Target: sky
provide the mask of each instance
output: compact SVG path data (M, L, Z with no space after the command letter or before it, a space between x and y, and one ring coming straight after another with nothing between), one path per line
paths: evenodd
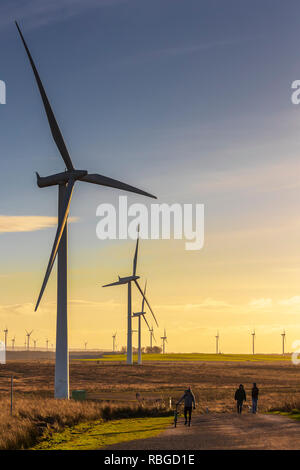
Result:
M300 58L298 49L300 4L297 0L150 0L2 0L0 7L0 79L6 83L7 103L0 106L1 171L0 204L0 339L6 326L9 338L16 337L16 345L24 345L25 329L34 330L32 337L43 347L47 338L55 344L56 302L56 273L54 269L38 312L34 309L55 234L57 207L57 188L38 189L34 171L44 176L65 170L64 165L52 139L35 81L14 23L18 20L37 66L75 166L122 180L157 195L159 203L198 203L205 205L205 242L202 251L185 251L184 240L141 240L138 268L142 284L147 277L149 299L160 324L155 331L158 346L165 327L168 335L167 352L215 352L215 332L220 331L221 352L251 353L251 332L255 327L257 352L281 352L281 331L286 330L287 350L291 351L293 341L300 339L300 199L300 107L291 103L291 83L300 78ZM86 340L89 348L112 348L112 335L116 330L118 346L126 343L126 288L102 289L102 285L131 272L135 241L101 241L96 236L96 209L100 203L118 203L119 192L78 182L71 203L69 233L69 347L83 347ZM149 207L151 201L136 195L128 195L128 203L142 202ZM134 292L134 309L140 309L140 297ZM149 335L144 327L143 344L149 344Z

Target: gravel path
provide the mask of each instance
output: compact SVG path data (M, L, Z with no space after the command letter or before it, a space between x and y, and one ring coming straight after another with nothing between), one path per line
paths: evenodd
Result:
M191 428L186 427L182 418L179 420L177 428L169 428L156 437L147 439L135 440L107 447L107 450L180 450L229 449L300 449L300 423L292 419L276 415L257 415L247 414L241 415L225 413L220 414L194 415Z

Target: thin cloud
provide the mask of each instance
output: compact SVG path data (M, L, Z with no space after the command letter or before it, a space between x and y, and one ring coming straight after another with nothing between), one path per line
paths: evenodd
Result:
M270 298L261 298L257 299L253 299L253 300L249 302L249 306L252 307L260 309L260 308L264 308L272 306L272 299Z
M0 233L30 232L35 231L41 230L52 227L57 225L57 217L35 216L14 216L0 215ZM79 219L75 217L70 217L68 222L74 222Z
M48 1L34 0L30 0L22 3L18 0L10 0L0 7L0 27L6 26L13 23L16 19L26 22L26 28L35 28L45 24L64 20L81 14L86 10L112 6L116 4L123 3L129 0L54 0Z
M299 306L300 304L300 296L293 296L293 297L286 299L284 299L278 302L278 304L286 306Z

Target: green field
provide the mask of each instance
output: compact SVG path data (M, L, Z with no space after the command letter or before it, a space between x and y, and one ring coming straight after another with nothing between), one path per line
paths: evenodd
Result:
M183 361L206 362L213 361L218 362L222 361L231 362L243 362L247 361L254 362L258 361L261 362L268 361L266 362L281 361L290 361L290 354L283 355L277 354L254 354L256 355L248 354L216 354L194 353L173 353L171 354L145 354L141 357L143 361L168 361L166 362ZM80 359L84 361L105 361L126 362L126 354L108 354L99 358L91 359ZM137 362L137 354L133 354L133 358L134 362Z
M97 421L89 423L83 423L76 426L66 428L63 432L55 433L47 439L43 439L38 445L34 446L31 450L93 450L103 448L115 444L132 440L148 438L155 436L161 432L172 423L173 417L157 417L153 418L146 418L124 419L105 422L101 421Z

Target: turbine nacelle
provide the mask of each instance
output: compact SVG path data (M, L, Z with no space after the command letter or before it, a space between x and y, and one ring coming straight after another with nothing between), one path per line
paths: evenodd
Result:
M74 181L79 180L88 175L88 171L84 170L69 170L64 172L44 177L41 177L36 171L37 181L37 185L41 188L55 185L66 184L68 183L71 178Z
M133 313L132 316L135 317L143 316L147 313L145 312L135 312L137 313Z

